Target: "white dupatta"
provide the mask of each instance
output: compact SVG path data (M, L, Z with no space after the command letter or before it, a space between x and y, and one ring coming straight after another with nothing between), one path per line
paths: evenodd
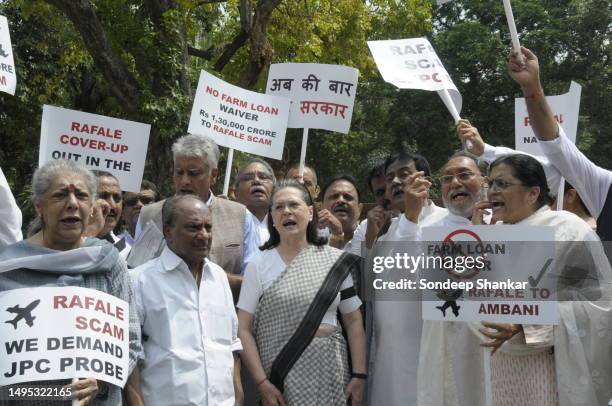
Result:
M567 265L560 274L568 283L559 294L574 301L559 301L560 325L553 327L555 363L560 406L588 406L607 405L612 395L612 270L597 236L586 223L573 214L563 211L552 211L545 205L519 224L524 225L550 226L555 228L555 238L556 242L571 241L575 243L556 246L556 261ZM477 330L479 324L471 323L424 321L419 362L418 394L420 406L487 406L487 386L489 379L485 366L485 357L489 356L490 351L479 346L485 339ZM527 347L522 334L505 343L498 351L517 356L540 352L547 349ZM580 273L578 268L573 268L571 264L582 265L588 269L588 274ZM576 287L571 284L577 281L585 282Z

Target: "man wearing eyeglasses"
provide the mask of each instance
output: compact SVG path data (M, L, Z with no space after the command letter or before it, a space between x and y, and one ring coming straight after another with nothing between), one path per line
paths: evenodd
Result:
M141 187L140 192L124 192L123 197L123 207L122 220L123 218L125 228L123 232L119 237L125 239L126 244L130 247L134 244L136 226L140 212L143 207L160 200L160 195L155 185L146 179L141 182Z
M249 211L253 214L255 224L257 228L258 246L263 245L269 238L269 234L267 217L272 189L273 186L276 181L273 170L267 162L259 158L252 158L243 165L239 169L235 184L236 201L246 206Z

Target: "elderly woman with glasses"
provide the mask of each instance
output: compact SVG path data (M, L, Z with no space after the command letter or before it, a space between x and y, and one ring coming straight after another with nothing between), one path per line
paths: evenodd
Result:
M478 346L492 348L490 360L490 378L492 405L497 406L523 405L544 406L572 406L607 405L612 395L612 388L609 383L612 376L612 341L608 338L612 327L611 269L599 240L588 224L572 213L551 210L549 206L549 191L544 171L538 160L523 154L515 154L496 159L491 164L486 182L488 186L488 200L477 203L473 219L476 224L483 224L482 217L485 209L492 211L491 225L497 224L551 227L554 233L554 261L548 275L557 279L557 295L560 320L558 325L531 325L488 323L483 326L470 323L457 323L447 328L445 334L437 335L440 341L427 347L428 354L421 354L421 358L450 370L440 382L420 384L422 404L429 405L426 399L436 398L438 390L445 397L458 398L460 405L485 405L485 388L487 384L460 375L459 371L470 371L470 376L485 376L482 356L456 358L451 349L459 349L462 354L480 354ZM427 337L432 342L436 341L432 335Z
M132 293L125 262L119 258L119 253L110 243L94 238L85 238L85 231L93 216L97 180L89 170L71 161L55 160L44 165L35 172L32 183L32 199L39 217L40 231L26 239L0 249L0 292L16 289L56 286L61 287L75 286L102 291L128 302L132 308ZM121 388L88 378L71 383L66 381L36 382L47 385L70 385L70 390L80 406L89 404L102 405L121 405ZM139 322L135 312L129 312L129 373L134 369L141 350ZM70 401L63 401L46 399L31 402L26 405L69 405ZM130 398L138 388L129 384ZM35 290L29 289L30 294L34 295Z

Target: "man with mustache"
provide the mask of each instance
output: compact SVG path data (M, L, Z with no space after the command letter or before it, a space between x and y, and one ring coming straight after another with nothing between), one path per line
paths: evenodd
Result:
M258 158L252 158L241 166L236 177L235 187L236 201L246 206L249 211L253 214L254 220L258 233L258 246L262 245L269 239L268 222L268 213L272 188L276 180L274 173L270 165L262 159Z
M104 201L108 206L105 211L105 216L104 223L96 238L107 240L116 247L122 257L125 259L129 254L131 247L124 238L116 235L114 231L121 217L123 208L122 204L123 196L118 179L111 173L104 171L93 171L97 178L98 182L97 188L98 198Z
M383 292L375 291L373 305L373 329L370 348L371 378L369 385L369 405L417 406L417 378L421 330L421 302L406 299L392 300L379 296ZM416 220L423 224L431 224L448 215L447 210L439 207L429 200L429 183L425 177L430 177L430 167L428 161L420 154L402 152L385 160L386 196L390 203L389 208L399 213L399 217L392 218L387 231L378 237L374 246L375 255L393 256L397 247L397 242L410 241L404 230L410 223L408 213L412 213L417 205L419 210ZM419 190L420 194L416 203L411 199L407 189L416 176L428 185ZM374 228L374 235L380 234L383 224L383 218L371 221L368 217L368 228ZM390 280L395 276L390 274L379 274Z
M373 243L378 236L379 229L386 223L390 222L392 214L392 210L388 210L389 202L386 197L386 181L384 171L384 161L373 167L368 174L367 180L368 186L373 195L376 206L368 211L367 216L357 227L353 235L353 237L345 247L345 250L356 255L365 256L362 252L362 243L365 241L368 248L372 247ZM372 222L378 226L368 228L368 222Z
M257 235L253 217L244 205L228 200L215 197L210 188L215 184L218 173L219 150L215 142L209 137L189 134L180 138L173 144L174 172L173 178L176 195L192 194L198 196L210 208L215 236L210 251L210 259L227 271L230 284L237 300L242 279L241 275L251 255L257 252ZM160 255L165 245L164 237L162 233L162 213L163 200L145 207L141 210L136 230L136 242L127 261L129 265L134 267Z
M123 192L123 206L122 219L124 223L125 229L118 237L124 239L128 247L134 246L135 238L135 231L140 212L143 207L153 203L159 201L160 195L155 185L151 182L147 180L142 180L140 192Z
M382 235L379 240L397 241L403 238L402 231L404 223L408 218L401 215L402 214L414 209L412 202L406 200L405 190L412 176L417 172L422 174L426 178L431 177L431 170L428 161L421 155L414 153L401 152L398 154L390 157L385 161L384 168L386 183L386 199L390 202L387 208L401 214L400 215L392 220L387 232ZM435 205L429 198L428 188L426 193L423 194L419 204L419 220L428 224L437 221L448 214L446 210ZM372 221L369 226L374 230L368 230L368 234L380 233L382 225L382 218L377 221Z
M346 249L346 247L354 237L362 208L356 179L349 175L339 175L332 178L323 189L323 198L322 209L319 213L324 211L337 219L341 226L342 232L338 235L331 234L330 244L336 244L336 248Z
M142 327L143 345L146 357L139 367L144 405L234 405L236 393L240 397L241 389L239 369L236 365L242 345L237 336L238 324L227 276L222 268L208 259L211 247L213 225L211 211L204 202L194 195L179 195L165 200L162 207L163 232L167 244L160 256L135 269L131 274L135 297L136 307Z

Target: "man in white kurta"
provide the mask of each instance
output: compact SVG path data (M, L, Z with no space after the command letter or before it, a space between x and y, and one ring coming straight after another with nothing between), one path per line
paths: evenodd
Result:
M142 391L145 405L165 405L234 406L234 353L243 349L236 333L238 324L227 276L223 269L204 257L210 247L210 234L211 226L210 213L203 202L193 196L181 196L168 199L164 207L171 205L170 210L164 210L164 232L167 244L160 256L136 268L131 275L135 292L136 305L142 327L144 353L145 358L140 367Z
M373 335L370 345L370 377L368 393L371 405L411 406L416 405L416 383L421 326L421 307L418 301L379 300L375 292L373 307ZM392 220L387 232L377 239L375 249L382 249L386 256L390 254L379 244L390 244L394 242L406 241L404 234L404 227L407 222L404 192L409 175L421 170L428 173L428 167L421 163L418 155L413 158L399 157L388 164L386 170L387 180L387 195L392 204L391 208L399 211L400 215ZM447 215L447 210L439 207L426 198L418 217L421 224L430 224Z

